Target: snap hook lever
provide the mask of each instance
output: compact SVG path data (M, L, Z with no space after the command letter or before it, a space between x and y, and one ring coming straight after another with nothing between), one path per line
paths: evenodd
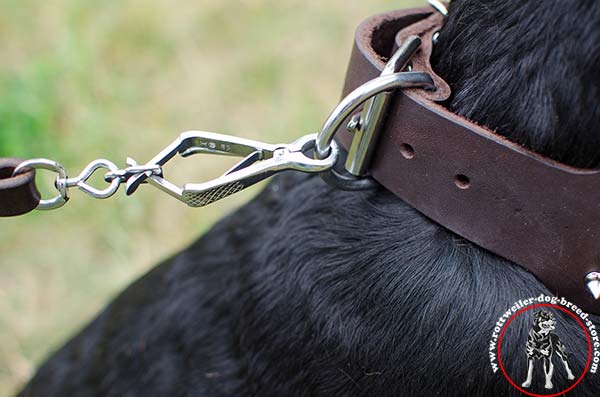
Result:
M330 154L322 159L315 159L305 154L315 148L317 134L306 135L291 144L269 144L233 136L201 131L191 131L183 133L171 144L164 149L142 167L162 167L177 154L186 157L197 154L214 154L240 157L244 158L232 168L219 177L205 183L190 183L180 187L168 181L163 174L139 173L129 178L126 184L126 195L132 195L143 182L147 182L170 195L192 207L202 207L238 192L284 170L294 170L307 173L319 173L329 169L337 162L338 148L334 143Z

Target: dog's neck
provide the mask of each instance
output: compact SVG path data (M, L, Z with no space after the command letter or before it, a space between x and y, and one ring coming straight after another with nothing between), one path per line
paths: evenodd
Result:
M451 3L449 16L436 45L433 62L436 70L451 86L453 95L448 105L451 110L487 127L528 148L564 163L581 167L595 167L600 165L600 135L597 130L600 123L600 76L597 72L597 66L600 62L600 31L593 26L600 18L600 3L593 1L580 0L576 1L547 0L542 7L537 0L456 0Z

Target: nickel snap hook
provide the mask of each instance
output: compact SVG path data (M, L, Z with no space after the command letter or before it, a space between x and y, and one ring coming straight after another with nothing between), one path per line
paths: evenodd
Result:
M145 167L162 166L178 154L185 157L197 154L215 154L240 157L244 158L232 168L216 179L202 183L190 183L180 187L170 182L161 174L140 173L128 179L125 190L128 195L134 193L141 183L147 182L192 207L201 207L238 192L275 174L287 170L294 170L307 173L319 173L331 168L337 162L338 150L337 145L333 144L328 155L320 159L314 159L306 154L315 147L316 134L305 135L291 144L270 144L232 136L202 131L190 131L181 134L177 139L148 162Z

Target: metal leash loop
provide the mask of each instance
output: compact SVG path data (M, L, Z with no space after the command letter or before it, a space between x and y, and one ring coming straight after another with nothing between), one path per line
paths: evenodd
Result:
M13 170L13 177L24 172L29 169L44 169L55 172L57 175L56 181L67 178L67 173L63 166L58 162L48 159L39 158L27 160L21 163ZM40 201L36 209L43 210L48 210L62 207L69 199L67 189L65 188L59 189L55 182L55 186L60 194L54 197L55 198Z
M63 179L63 178L57 179L55 184L60 193L66 192L68 188L76 187L85 193L95 198L104 199L111 197L118 189L121 182L119 179L113 179L105 189L97 189L86 182L98 170L102 169L113 172L120 170L114 163L104 159L97 159L87 165L77 177Z
M105 159L98 159L91 162L82 170L78 176L70 178L65 169L60 163L52 160L40 158L25 161L19 164L13 171L13 175L17 175L24 172L29 169L44 169L55 172L57 175L53 185L59 194L50 199L40 200L36 209L43 210L48 210L60 208L69 200L69 188L76 187L83 192L97 199L105 199L114 195L122 182L123 184L130 177L139 173L162 173L160 166L148 167L131 166L121 170L117 165L110 161ZM106 188L102 189L97 188L86 182L99 170L106 170L104 178L108 185Z

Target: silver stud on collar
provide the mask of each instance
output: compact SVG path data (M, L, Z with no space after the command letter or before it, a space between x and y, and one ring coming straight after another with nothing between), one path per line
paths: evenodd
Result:
M591 272L587 274L586 279L586 284L589 291L596 300L600 300L600 272Z

